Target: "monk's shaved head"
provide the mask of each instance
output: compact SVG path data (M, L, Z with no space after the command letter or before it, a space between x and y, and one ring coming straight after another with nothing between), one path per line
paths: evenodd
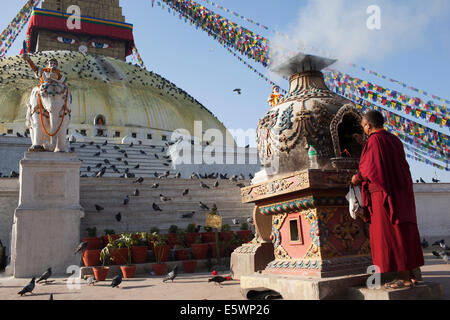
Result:
M379 129L379 128L383 128L385 121L385 120L382 114L378 111L375 110L371 110L366 113L365 114L363 118L373 127Z

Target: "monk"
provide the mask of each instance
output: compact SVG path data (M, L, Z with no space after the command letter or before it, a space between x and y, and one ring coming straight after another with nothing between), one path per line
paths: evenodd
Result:
M362 199L365 210L365 221L370 223L370 240L373 263L380 268L381 273L398 272L397 279L384 285L386 289L395 289L413 286L418 280L414 274L414 270L424 265L424 260L417 223L415 203L413 189L413 183L409 168L401 141L394 135L383 129L385 120L380 112L372 110L366 113L363 118L361 124L368 138L361 156L358 173L352 177L352 184L362 186ZM361 136L355 138L361 141Z

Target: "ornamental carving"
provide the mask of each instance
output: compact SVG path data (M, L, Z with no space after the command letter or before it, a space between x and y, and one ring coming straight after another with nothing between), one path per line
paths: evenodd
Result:
M353 244L356 237L360 234L361 230L359 226L356 221L351 218L349 214L342 214L340 219L340 223L336 225L333 230L333 234L336 238L341 240L344 250L349 251L353 248Z

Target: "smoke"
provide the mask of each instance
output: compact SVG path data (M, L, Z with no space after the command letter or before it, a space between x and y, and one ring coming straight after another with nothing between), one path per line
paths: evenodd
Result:
M384 0L363 0L359 1L339 0L307 0L306 5L300 8L298 20L283 33L288 35L289 39L281 35L273 37L271 43L271 54L272 66L278 65L294 54L300 51L357 63L362 59L382 59L394 53L406 52L415 48L428 46L432 44L429 34L430 27L448 14L450 7L450 0L440 0L427 1L419 0L400 0L396 1ZM380 29L369 30L368 25L368 20L373 21L373 12L368 13L367 9L374 5L380 9ZM319 48L324 52L315 51L310 47Z

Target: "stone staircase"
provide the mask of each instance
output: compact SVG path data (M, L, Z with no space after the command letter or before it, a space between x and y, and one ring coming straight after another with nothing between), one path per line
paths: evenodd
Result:
M86 237L86 227L97 227L97 236L103 235L105 229L113 229L116 233L125 232L149 232L152 227L158 227L165 233L172 224L184 229L189 223L205 226L206 213L210 212L199 207L199 200L210 207L215 203L218 208L218 212L223 218L223 224L229 224L233 230L238 230L241 225L233 225L232 219L239 219L240 223L246 222L247 218L252 217L254 204L242 204L240 190L236 183L229 180L219 180L218 188L212 187L216 179L201 179L210 189L201 188L199 179L182 179L170 178L166 179L144 178L143 184L135 183L136 178L115 178L111 177L95 178L89 177L80 179L80 201L85 211L85 216L81 222L81 235ZM187 213L195 211L193 218L182 218L182 213ZM173 199L165 203L160 200L160 194ZM154 211L152 207L154 202L164 211ZM129 204L124 205L123 201L127 194L130 198ZM96 204L106 208L98 213L95 207ZM122 218L120 222L116 221L115 216L120 211ZM189 189L189 193L185 197L181 194L185 189ZM238 182L249 186L249 181L242 180ZM137 188L140 192L139 196L132 195ZM154 183L160 184L157 189L151 188Z

